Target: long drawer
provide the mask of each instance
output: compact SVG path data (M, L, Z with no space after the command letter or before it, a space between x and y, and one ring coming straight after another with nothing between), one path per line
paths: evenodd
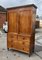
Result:
M12 39L17 40L18 36L19 35L15 34L9 33L8 35L8 39L6 40L11 40Z

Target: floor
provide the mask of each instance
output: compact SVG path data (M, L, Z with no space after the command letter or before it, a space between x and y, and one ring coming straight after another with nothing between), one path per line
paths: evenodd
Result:
M42 60L42 29L38 28L40 29L36 29L36 30L35 34L36 32L35 37L35 51L31 56L30 58L28 55L29 54L25 54L17 51L12 50L8 51L7 48L7 34L2 32L0 32L0 60Z

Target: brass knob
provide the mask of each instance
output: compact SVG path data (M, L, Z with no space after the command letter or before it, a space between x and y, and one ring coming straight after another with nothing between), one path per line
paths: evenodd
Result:
M13 47L13 45L10 46Z
M23 49L24 51L24 48Z
M23 43L24 45L24 42Z
M13 40L10 41L13 42Z
M23 37L23 41L25 38L26 37Z
M13 38L13 35L11 35L11 38Z

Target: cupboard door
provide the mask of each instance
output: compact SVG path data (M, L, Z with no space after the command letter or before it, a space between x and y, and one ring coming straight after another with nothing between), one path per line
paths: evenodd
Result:
M19 26L20 30L19 32L23 34L25 33L26 34L30 33L31 27L31 18L30 11L21 11L20 14L20 23L19 21L20 25L19 24L20 28Z
M12 39L17 40L18 36L17 34L12 33L8 33L8 40L9 38Z
M18 16L16 12L12 11L14 12L8 12L8 31L11 32L17 33L18 31L18 20L17 16Z

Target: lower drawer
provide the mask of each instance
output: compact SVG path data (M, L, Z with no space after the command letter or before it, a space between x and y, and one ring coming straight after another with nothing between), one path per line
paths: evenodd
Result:
M7 48L13 48L13 44L8 42L7 44Z
M24 51L29 52L29 47L25 47L25 46L21 49Z
M19 49L17 50L22 50L28 52L29 50L29 46L27 45L22 44L23 42L22 41L18 42L19 41L14 41L14 48Z

